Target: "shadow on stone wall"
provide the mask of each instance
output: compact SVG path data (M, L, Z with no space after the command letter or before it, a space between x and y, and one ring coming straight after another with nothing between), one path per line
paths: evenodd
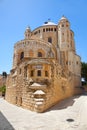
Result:
M15 130L8 120L6 119L4 115L0 112L0 130Z

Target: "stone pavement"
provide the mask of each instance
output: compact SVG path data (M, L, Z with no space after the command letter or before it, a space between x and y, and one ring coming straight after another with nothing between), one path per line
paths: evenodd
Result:
M43 113L40 113L32 112L29 110L24 109L20 107L18 107L14 105L10 104L2 98L0 98L0 130L87 130L87 97L86 95L82 95L80 96L76 96L65 100L61 102L47 111Z

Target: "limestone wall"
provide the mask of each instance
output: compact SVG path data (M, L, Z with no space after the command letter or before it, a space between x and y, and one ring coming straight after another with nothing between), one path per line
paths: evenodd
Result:
M80 87L81 85L81 68L80 57L76 54L74 38L74 34L71 30L69 21L64 17L62 17L57 25L51 22L50 21L32 31L31 30L30 28L27 28L25 32L25 39L20 41L15 44L14 49L13 62L13 66L10 75L8 76L6 86L7 86L6 91L6 100L12 103L25 108L29 109L33 111L42 112L46 110L50 107L54 105L58 102L73 95L81 93Z
M6 83L6 92L5 99L9 102L15 104L16 104L16 86L13 85L13 83L11 75L10 74L7 78Z
M15 77L15 79L16 81L13 80L15 75L14 74L14 73L8 77L7 82L6 99L8 101L11 103L15 104L24 108L29 109L33 111L39 112L43 112L47 110L49 108L54 105L58 102L64 99L74 95L76 94L80 94L81 92L80 88L75 87L75 84L78 83L78 78L74 77L72 73L71 75L67 70L62 70L62 67L57 63L51 65L50 78L50 80L48 79L50 82L47 83L47 86L35 86L31 87L31 83L29 79L31 77L24 77L24 72L25 74L24 68L24 64L22 64L18 67L17 71L17 77ZM34 94L38 91L42 91L44 93L37 95L39 94ZM22 72L20 75L19 70L20 66L22 70L20 71ZM42 78L41 81L42 83ZM13 83L14 81L14 85ZM36 77L35 78L36 80Z

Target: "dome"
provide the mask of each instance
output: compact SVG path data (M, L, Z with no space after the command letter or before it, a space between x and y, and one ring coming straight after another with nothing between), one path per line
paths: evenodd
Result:
M64 15L63 15L61 19L59 20L67 19Z
M44 22L43 26L54 25L58 25L54 23L49 20L45 22Z
M60 21L67 20L65 21L69 22L67 18L63 15L60 20Z
M28 26L26 29L26 31L31 31L30 27Z

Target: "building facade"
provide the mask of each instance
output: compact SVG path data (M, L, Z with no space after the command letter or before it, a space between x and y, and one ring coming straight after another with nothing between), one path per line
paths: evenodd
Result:
M70 28L70 23L67 18L63 16L59 21L58 24L56 24L50 21L46 22L41 26L31 31L30 27L26 28L24 35L25 35L24 40L21 40L17 42L14 46L13 65L12 69L9 76L8 75L7 79L6 100L21 107L29 109L33 111L42 112L54 105L59 101L66 98L79 93L81 92L80 88L81 84L81 61L80 57L76 53L74 37L74 33Z

